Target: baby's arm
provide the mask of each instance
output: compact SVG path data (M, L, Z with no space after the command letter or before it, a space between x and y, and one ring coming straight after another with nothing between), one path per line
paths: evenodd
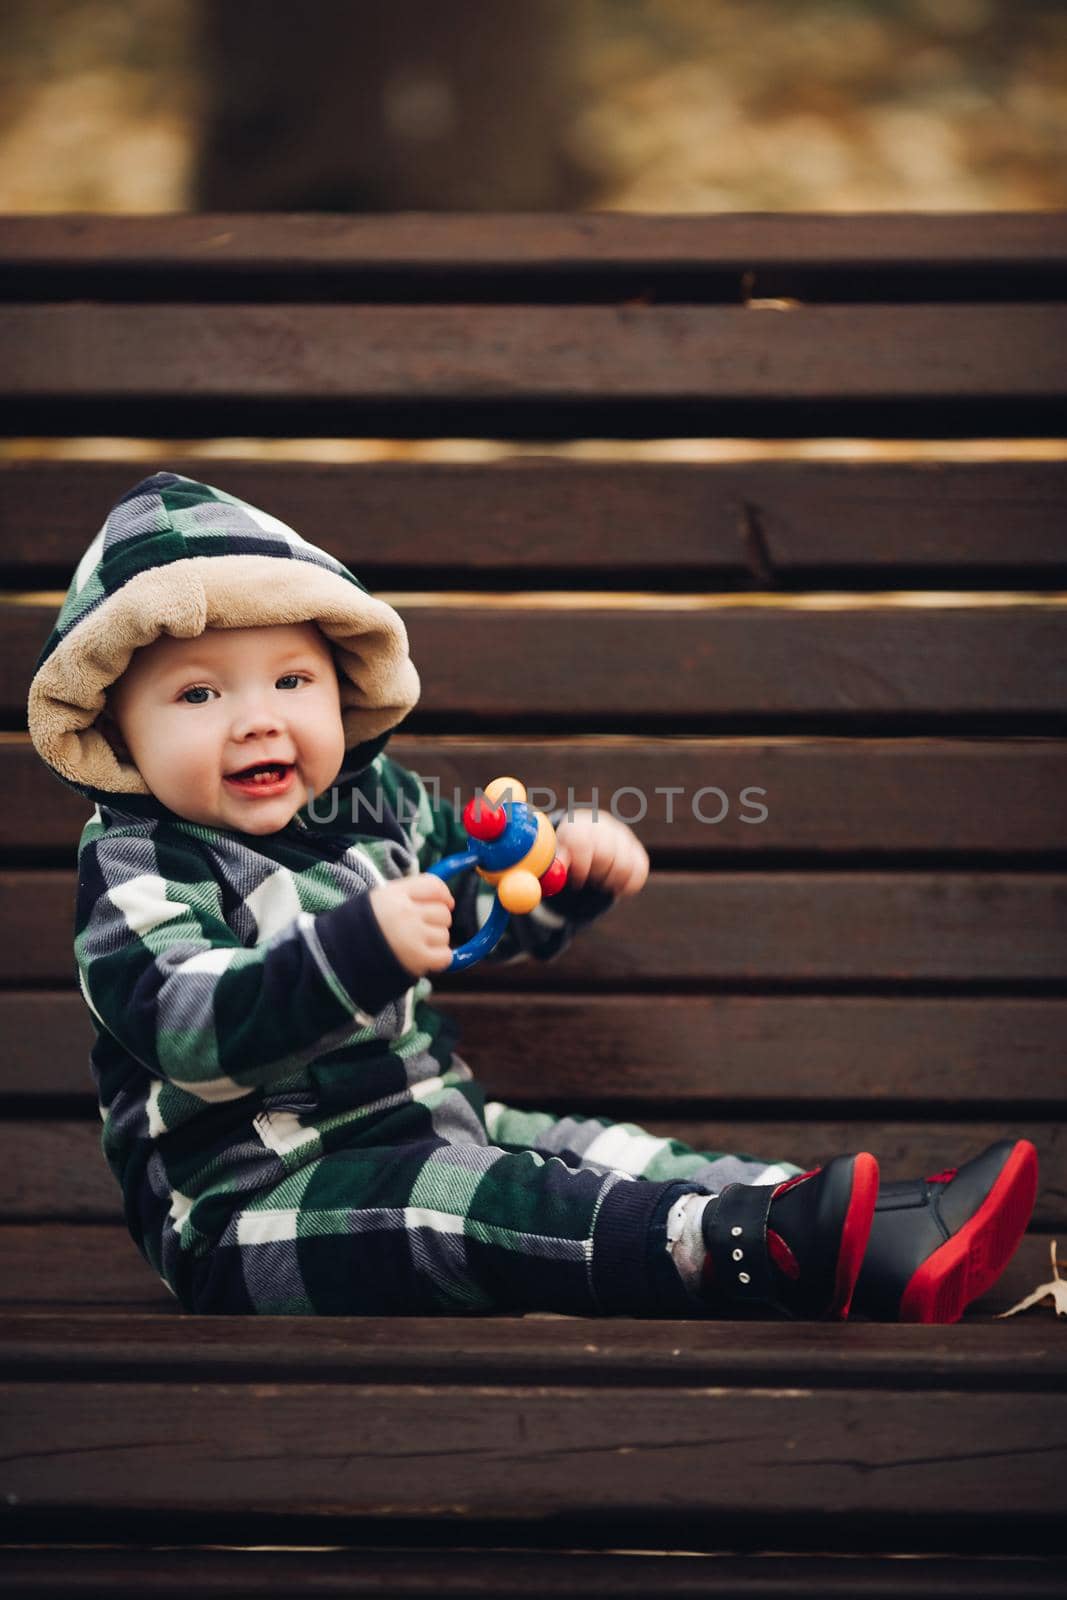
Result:
M80 849L75 951L84 996L99 1022L155 1076L209 1102L234 1100L299 1069L323 1050L335 1047L414 982L382 931L368 890L319 915L303 912L273 938L253 946L243 945L225 921L220 888L195 840L150 834L141 826L104 830L89 824Z

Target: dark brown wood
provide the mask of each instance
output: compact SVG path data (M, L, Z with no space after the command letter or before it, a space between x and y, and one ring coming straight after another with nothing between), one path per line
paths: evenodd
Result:
M811 1101L882 1105L890 1113L903 1101L921 1106L990 1102L1022 1107L1029 1102L1046 1106L1067 1097L1067 1076L1063 1064L1067 1007L1062 1000L845 996L662 995L560 996L526 994L518 1005L509 997L455 992L436 1002L461 1024L460 1052L480 1076L491 1076L495 1095L508 1101L538 1093L558 1104L594 1098L640 1102L701 1100L771 1105ZM67 1049L67 1082L85 1082L81 1055ZM537 1062L537 1087L531 1085L530 1062Z
M544 716L622 717L650 725L675 717L818 716L833 719L923 714L941 717L983 713L1037 714L1063 710L1066 692L1067 610L1053 605L928 608L850 606L839 610L699 600L673 605L666 597L632 606L564 610L519 606L409 606L404 613L415 661L427 664L422 709L487 720L526 713L536 704Z
M174 1297L144 1260L122 1222L68 1224L47 1222L30 1223L0 1222L0 1305L23 1312L28 1308L63 1307L120 1307L123 1315L140 1311L157 1316L177 1315L180 1310ZM1046 1244L1042 1264L1049 1260Z
M1031 588L1063 580L1067 559L1063 509L1067 496L1067 461L857 462L780 461L713 463L602 462L520 458L489 463L378 462L347 465L210 459L170 454L162 446L159 460L0 462L0 562L16 576L19 563L52 569L64 587L110 504L153 470L175 471L263 506L350 565L363 580L432 574L436 585L468 589L504 573L595 581L614 590L657 576L660 582L746 583L764 589L804 582L888 581L893 588L939 580L955 588L984 578L1020 582Z
M958 854L1030 856L1067 850L1067 744L1053 737L1018 739L865 738L824 740L814 736L643 739L639 736L539 739L412 737L400 733L391 739L387 753L422 776L434 795L460 810L472 793L502 771L524 778L533 802L543 809L596 801L603 810L625 816L656 862L722 863L726 852L768 860L802 851L816 858L858 851L871 858L900 852L933 854L940 865ZM92 807L46 768L25 733L0 734L0 783L6 800L0 820L0 846L12 856L42 849L73 852ZM719 787L726 800L710 793L693 800L706 785ZM720 821L702 823L699 818L726 810ZM323 795L320 813L325 816L333 803Z
M1067 1039L1067 1001L1061 998L827 995L559 994L496 995L457 987L430 1002L459 1022L461 1054L505 1101L537 1094L554 1103L601 1101L640 1103L766 1106L836 1102L849 1106L938 1108L947 1103L1045 1108L1067 1100L1064 1049ZM60 1096L96 1097L88 1062L94 1036L90 1013L74 985L66 989L0 992L0 1093L40 1102Z
M475 604L408 595L383 595L399 607L423 681L418 713L449 717L451 733L524 718L542 732L566 723L583 728L613 721L643 734L684 721L689 732L737 731L740 718L819 718L824 727L874 733L880 720L918 716L946 721L963 716L1061 717L1067 694L1067 607L1055 603L910 606L827 600L764 603L750 597L643 596L626 603L614 596L602 605L521 596L512 604L490 596ZM22 725L33 664L55 624L56 606L29 603L6 606L0 638L0 711Z
M474 974L438 979L440 996L476 984L493 990L617 985L632 990L636 983L945 983L968 984L1039 982L1062 985L1067 951L1067 879L1062 873L900 872L724 872L703 874L663 871L652 874L640 896L618 902L557 961L482 964ZM2 925L21 930L6 959L7 984L69 982L74 972L70 927L76 880L70 872L0 872Z
M563 401L831 402L936 400L947 407L962 397L998 400L1010 427L1011 401L1061 399L1067 389L1067 308L1057 305L805 306L782 311L712 306L573 307L260 305L255 307L84 303L0 306L0 344L7 353L0 390L9 401L180 402L189 418L200 400L382 402L481 400L497 406L518 400Z
M0 1369L7 1381L53 1378L105 1383L118 1380L222 1382L232 1380L418 1384L446 1382L451 1385L624 1383L638 1388L715 1382L758 1386L801 1385L824 1389L892 1387L896 1391L959 1388L1039 1393L1067 1385L1067 1349L1050 1310L994 1322L973 1320L946 1327L871 1322L811 1323L801 1331L784 1320L584 1318L547 1314L461 1317L161 1317L130 1311L7 1311L0 1315ZM449 1352L447 1369L442 1369L442 1349Z
M885 1180L931 1174L970 1158L995 1140L1025 1137L1035 1142L1041 1170L1033 1226L1041 1232L1067 1227L1067 1128L1062 1121L955 1119L951 1116L918 1122L866 1116L811 1120L780 1105L773 1118L746 1121L732 1115L714 1119L643 1115L639 1124L656 1138L676 1137L699 1151L736 1153L767 1162L789 1161L802 1166L824 1163L837 1154L868 1149L876 1156ZM122 1197L100 1150L99 1119L89 1116L79 1120L7 1120L0 1127L0 1216L17 1222L31 1219L112 1221L121 1216ZM492 1078L486 1075L487 1096L493 1094ZM536 1092L524 1103L537 1106Z
M31 1223L7 1222L0 1224L0 1304L21 1319L37 1311L118 1309L124 1319L134 1312L154 1319L177 1317L188 1331L189 1317L142 1258L122 1222L80 1223L44 1221ZM1023 1238L1014 1257L988 1294L969 1306L959 1327L985 1321L1015 1304L1052 1277L1049 1236L1034 1231ZM465 1349L495 1346L495 1333L476 1334L474 1346L467 1346L467 1335L478 1327L493 1331L512 1319L463 1319L463 1337L450 1340L449 1349L461 1361ZM1047 1348L1059 1349L1049 1307L1036 1307L1005 1320L1003 1326L1028 1325L1043 1331ZM552 1328L571 1319L533 1313L522 1320L530 1324L531 1349L554 1349ZM350 1337L351 1321L309 1318L304 1327L334 1327L343 1347ZM209 1327L224 1326L233 1333L251 1324L207 1318ZM436 1353L440 1350L439 1318L426 1323ZM1058 1245L1058 1260L1067 1260L1067 1238ZM747 1324L739 1349L749 1348L748 1333L753 1324ZM419 1323L405 1318L401 1330L412 1331ZM387 1319L381 1326L397 1331L397 1323ZM669 1351L679 1348L677 1340L668 1339ZM309 1337L316 1342L328 1336L317 1332ZM861 1326L858 1316L850 1319L850 1328ZM966 1368L964 1355L956 1378ZM671 1330L683 1325L671 1321ZM600 1323L600 1338L607 1329ZM1019 1348L1010 1340L1006 1348Z
M936 851L940 861L955 851L1058 851L1067 848L1067 809L1060 803L1067 788L1067 745L1054 738L993 740L763 738L756 736L646 740L630 737L524 741L407 738L402 733L389 742L397 760L419 772L445 800L464 802L490 769L527 774L536 802L546 808L596 801L603 809L628 818L642 842L664 860L684 852L689 859L719 857L729 849L760 857L777 851L846 852ZM727 800L705 794L694 807L694 797L707 785L719 786ZM41 776L62 792L38 759ZM701 822L724 811L721 822ZM680 789L668 803L666 788Z
M58 1507L98 1511L162 1511L179 1504L186 1513L406 1517L596 1518L633 1512L726 1521L758 1506L761 1517L875 1515L905 1518L921 1505L924 1517L1062 1519L1067 1449L1067 1394L1050 1392L1029 1405L1005 1391L904 1390L719 1384L712 1363L702 1383L653 1387L613 1386L599 1398L572 1386L464 1385L453 1380L442 1352L443 1377L433 1383L261 1382L189 1383L51 1381L0 1385L6 1424L5 1481L22 1514Z
M1061 1558L1017 1554L1008 1559L937 1555L911 1558L810 1555L639 1554L592 1551L321 1548L149 1548L99 1549L54 1545L0 1550L0 1579L10 1600L25 1596L109 1595L141 1597L147 1593L204 1599L348 1596L353 1600L423 1600L430 1594L469 1600L479 1596L553 1597L557 1600L589 1600L655 1596L716 1600L821 1600L825 1597L880 1600L919 1595L924 1600L1017 1600L1020 1595L1062 1600L1067 1571Z
M546 272L601 265L614 269L627 264L661 268L756 268L765 264L840 265L859 273L887 262L910 266L935 263L954 268L981 263L1007 268L1038 262L1067 269L1067 216L1063 212L1019 211L975 214L852 213L847 216L817 213L680 216L609 214L440 214L411 212L368 216L308 214L267 215L214 213L104 217L92 213L0 218L0 256L37 272L64 265L84 272L167 266L178 260L184 268L253 274L269 269L308 274L333 266L352 273L366 267L440 269L464 264L492 270L533 265Z

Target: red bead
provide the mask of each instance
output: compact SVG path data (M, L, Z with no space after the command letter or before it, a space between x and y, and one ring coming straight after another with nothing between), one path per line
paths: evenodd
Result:
M541 885L543 896L548 897L555 895L563 888L567 880L567 868L560 859L556 858L540 877L539 881Z
M476 795L465 806L462 815L463 825L469 836L487 842L498 839L507 826L507 816L504 806L495 804L483 795Z

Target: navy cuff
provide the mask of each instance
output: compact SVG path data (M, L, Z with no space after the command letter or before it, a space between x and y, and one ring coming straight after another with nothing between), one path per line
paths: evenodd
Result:
M586 885L579 889L575 889L566 884L557 894L546 898L543 903L549 909L557 911L569 921L579 925L589 922L602 914L615 903L615 895L601 888Z
M666 1226L669 1209L684 1193L711 1193L702 1185L683 1180L654 1181L636 1179L619 1181L604 1195L593 1239L593 1287L598 1301L606 1314L637 1316L693 1316L694 1300L685 1287L667 1249Z
M396 957L382 931L370 902L370 890L352 897L329 911L318 914L315 919L315 930L326 958L345 990L361 1008L373 1015L414 985L417 979Z

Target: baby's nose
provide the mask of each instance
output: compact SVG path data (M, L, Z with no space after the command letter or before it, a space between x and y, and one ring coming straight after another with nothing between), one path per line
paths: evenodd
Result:
M233 729L233 737L239 741L255 737L264 737L278 732L284 727L284 720L280 715L276 707L256 705L243 710L236 716Z

